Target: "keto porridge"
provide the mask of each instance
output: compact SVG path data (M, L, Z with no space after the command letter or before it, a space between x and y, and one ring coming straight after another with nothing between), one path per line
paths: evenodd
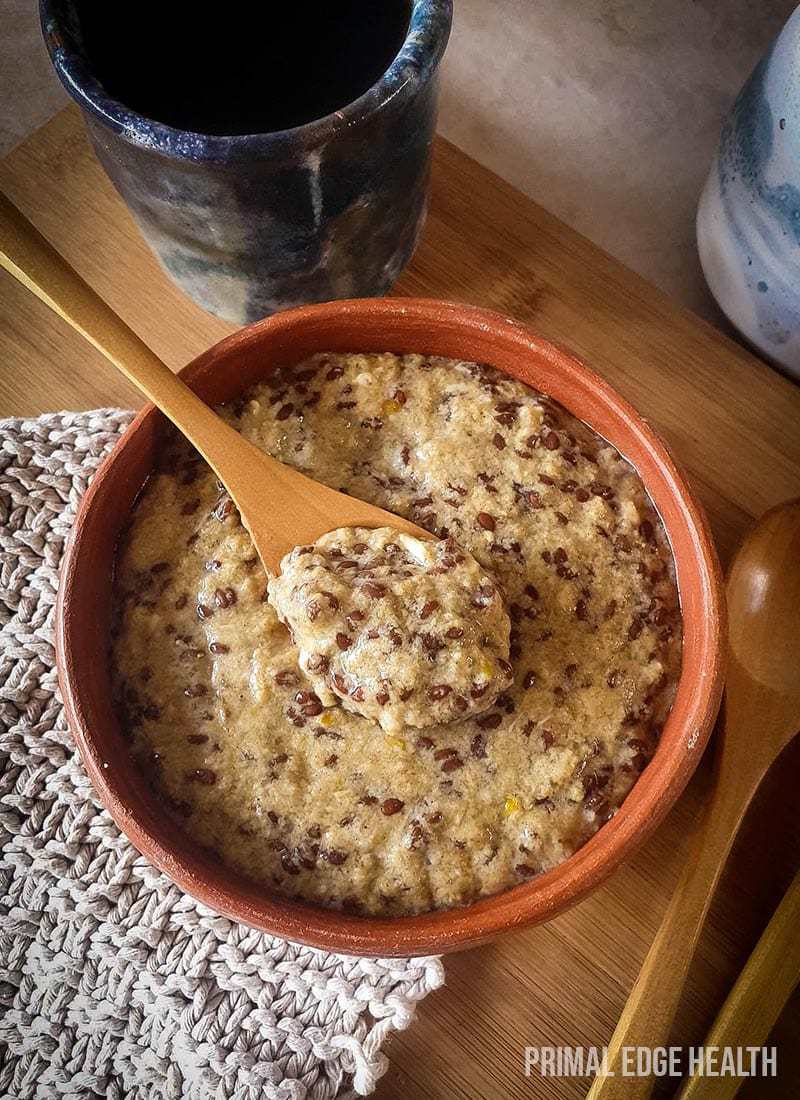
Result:
M387 354L317 355L280 371L220 412L252 442L311 477L412 520L435 537L421 540L389 530L339 530L286 556L280 577L267 579L234 505L211 471L184 440L172 435L137 504L118 559L112 663L118 711L140 767L193 837L243 874L281 893L357 913L399 915L464 903L524 881L570 856L611 817L654 752L680 672L681 622L672 557L660 520L636 472L612 447L547 397L485 365L420 356Z

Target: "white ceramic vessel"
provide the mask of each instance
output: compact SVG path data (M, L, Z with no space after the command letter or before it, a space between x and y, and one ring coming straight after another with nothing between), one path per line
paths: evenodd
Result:
M798 8L745 84L723 126L718 151L700 200L697 221L698 246L705 277L718 303L739 331L768 359L794 377L800 379L800 12Z

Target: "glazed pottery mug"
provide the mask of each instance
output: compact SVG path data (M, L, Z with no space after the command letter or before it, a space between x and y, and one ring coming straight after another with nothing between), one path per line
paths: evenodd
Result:
M290 306L332 299L382 295L391 287L415 250L426 212L430 158L438 98L438 66L449 36L453 0L408 0L408 28L391 63L367 90L331 113L290 128L256 133L201 133L153 120L111 95L98 77L97 57L88 48L82 20L91 5L77 0L40 0L42 25L50 57L63 84L81 108L95 152L167 273L198 305L234 323L245 324ZM295 1L309 16L304 35L314 34L314 5ZM118 35L126 35L126 21L119 12ZM310 80L307 72L297 71L297 80Z

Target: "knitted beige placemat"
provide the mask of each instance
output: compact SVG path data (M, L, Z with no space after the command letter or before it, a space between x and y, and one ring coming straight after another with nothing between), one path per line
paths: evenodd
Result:
M358 959L311 950L267 936L219 916L176 888L131 846L96 799L66 727L56 685L52 630L58 566L78 502L98 464L132 417L128 412L100 410L0 421L0 975L0 1097L12 1100L107 1097L116 1100L274 1100L367 1095L388 1065L379 1048L389 1032L409 1026L418 1000L443 983L440 959Z

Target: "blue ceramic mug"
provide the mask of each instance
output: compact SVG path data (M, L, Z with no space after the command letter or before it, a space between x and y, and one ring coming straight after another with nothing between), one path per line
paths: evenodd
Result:
M167 273L198 305L239 325L291 306L336 298L382 295L389 289L413 254L424 220L438 96L437 69L449 37L453 0L412 0L409 28L399 53L379 80L356 100L317 120L277 132L226 136L199 134L151 120L108 94L92 71L84 45L75 0L40 0L42 25L51 59L64 86L81 107L95 152Z

